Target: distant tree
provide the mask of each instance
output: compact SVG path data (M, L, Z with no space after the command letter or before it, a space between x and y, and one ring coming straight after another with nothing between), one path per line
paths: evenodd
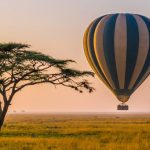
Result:
M90 86L90 83L85 79L81 77L90 76L94 76L93 72L87 71L81 71L69 68L67 65L76 61L71 60L64 60L54 59L53 57L45 55L39 52L28 50L26 49L30 48L30 46L25 44L15 43L1 43L0 46L0 94L2 97L1 101L0 99L0 104L2 104L0 112L0 130L2 126L3 125L6 114L14 96L17 92L24 88L28 86L44 83L48 83L55 86L60 85L71 88L81 93L84 91L82 90L88 90L89 92L93 92L94 88Z

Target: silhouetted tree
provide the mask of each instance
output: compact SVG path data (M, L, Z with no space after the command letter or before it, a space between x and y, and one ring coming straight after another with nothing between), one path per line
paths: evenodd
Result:
M3 125L6 114L14 96L17 92L24 88L28 86L44 83L48 83L54 85L54 86L61 85L67 87L69 87L77 91L82 93L84 89L90 91L88 92L93 92L94 88L90 86L90 83L82 77L89 76L93 76L95 75L91 72L87 71L81 71L73 69L66 67L70 63L76 62L72 60L64 60L54 59L53 57L45 55L39 52L29 50L27 49L31 46L25 44L15 43L4 43L0 44L0 94L2 97L0 105L2 103L0 115L0 130L2 126Z

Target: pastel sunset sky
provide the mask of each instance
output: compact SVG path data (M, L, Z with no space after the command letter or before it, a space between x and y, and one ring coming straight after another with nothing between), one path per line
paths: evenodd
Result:
M91 21L98 17L109 13L124 12L141 14L150 17L150 0L0 0L0 42L16 42L27 43L32 45L31 49L39 51L57 58L68 59L75 59L78 63L74 65L77 68L83 70L91 70L86 60L83 49L83 37L85 30ZM86 92L82 94L80 94L70 89L62 87L55 87L48 85L39 85L24 89L15 96L10 110L22 111L23 110L30 112L32 111L37 112L116 112L116 105L120 103L101 81L97 77L94 79L90 79L96 89L94 93L90 94ZM150 112L150 77L137 90L131 97L128 103L131 112Z

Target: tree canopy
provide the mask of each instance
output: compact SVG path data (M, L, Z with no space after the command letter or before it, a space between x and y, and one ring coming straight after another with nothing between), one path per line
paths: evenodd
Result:
M16 43L0 43L0 93L2 96L3 104L4 104L2 112L4 112L5 108L7 113L8 105L10 105L14 95L19 91L25 87L38 84L44 83L48 83L55 86L60 85L67 87L69 87L81 93L84 91L82 90L88 90L88 92L93 92L94 89L90 84L87 79L82 78L85 77L90 76L94 77L94 73L89 71L81 71L74 69L68 67L69 64L76 62L73 60L64 60L56 59L50 56L35 51L29 50L30 46L26 44ZM6 113L5 114L0 116L0 121L4 118Z

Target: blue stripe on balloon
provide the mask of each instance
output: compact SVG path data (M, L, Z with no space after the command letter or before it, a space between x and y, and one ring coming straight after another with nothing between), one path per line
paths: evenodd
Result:
M115 25L118 14L113 14L115 15L112 15L106 23L106 24L104 28L103 41L104 53L107 65L108 65L108 68L113 81L114 81L114 83L117 90L119 88L119 84L117 75L116 64L115 60L114 47L114 39Z
M127 89L131 79L132 75L132 73L133 73L137 58L139 45L139 35L138 26L136 21L132 15L130 14L126 14L127 26L127 54L126 71L125 84L125 88Z
M150 46L149 44L149 49L145 63L141 72L133 88L133 90L136 86L141 80L143 76L146 72L150 65ZM149 38L150 36L150 21L147 17L141 16L140 17L142 18L146 25L148 29L149 33Z
M99 73L110 87L111 87L109 83L105 77L100 67L96 58L96 55L94 51L94 43L93 38L94 40L94 34L96 27L99 22L104 16L103 16L99 18L93 23L93 24L90 29L88 35L89 33L88 37L89 35L89 44L90 42L89 47L90 57L91 55L93 62L94 60L94 64L97 69L99 72Z

